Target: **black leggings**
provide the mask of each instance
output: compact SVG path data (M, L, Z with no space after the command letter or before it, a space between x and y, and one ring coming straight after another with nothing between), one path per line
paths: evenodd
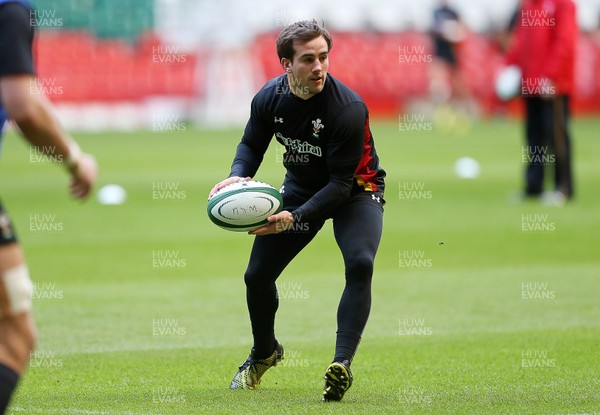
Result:
M568 199L574 196L574 187L572 175L572 160L571 141L569 130L570 115L569 104L569 98L565 96L558 96L551 99L546 99L538 97L530 97L525 99L527 120L526 125L527 152L528 162L526 173L526 195L537 196L542 193L546 166L551 165L554 169L554 176L555 190L561 191Z
M374 261L382 233L383 215L383 199L379 193L360 192L352 195L349 200L331 215L335 237L344 259L345 269L345 288L340 301L337 314L337 335L334 361L352 360L369 316L371 304L371 284ZM322 227L325 219L307 223L300 223L290 230L279 234L255 237L248 267L245 274L245 281L247 289L247 300L254 340L255 356L260 359L273 353L275 344L274 321L279 302L275 282L287 265L314 237Z

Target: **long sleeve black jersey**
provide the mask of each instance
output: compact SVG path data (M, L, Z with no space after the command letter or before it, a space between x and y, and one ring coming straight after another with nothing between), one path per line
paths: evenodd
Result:
M295 220L307 221L318 215L323 215L344 203L353 191L383 192L385 172L380 166L369 125L368 109L360 97L349 88L328 73L323 91L306 100L300 98L291 93L286 74L269 81L255 96L251 105L251 114L240 143L237 148L230 176L254 177L273 136L284 146L283 163L286 169L284 191L292 191L305 202L292 212Z

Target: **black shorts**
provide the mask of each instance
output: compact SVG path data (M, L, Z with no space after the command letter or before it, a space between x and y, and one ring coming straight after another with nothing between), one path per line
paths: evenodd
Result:
M245 278L247 283L251 281L258 283L258 287L273 284L288 264L306 245L310 243L323 226L327 219L333 219L333 229L335 238L344 258L344 263L351 263L354 258L367 258L373 262L382 234L384 203L381 193L363 191L351 194L348 200L328 214L311 219L307 222L297 223L290 229L280 233L255 237ZM286 205L286 199L291 199L291 194L286 187L284 195L284 207L292 206L300 202L296 201L290 205Z
M286 210L291 212L297 209L305 203L314 193L308 192L292 182L286 181L281 188L286 190L282 193L283 205L282 210ZM371 199L379 203L382 208L385 205L385 201L383 197L383 190L375 192L366 191L355 182L354 183L348 202L351 200L362 199ZM314 219L313 221L323 221L332 218L336 211L344 206L341 206L328 213Z
M16 233L13 226L9 216L4 209L0 200L0 246L9 244L17 242Z
M449 42L442 39L436 38L434 42L434 53L436 57L444 61L448 64L453 68L457 66L457 58L455 50L453 44Z

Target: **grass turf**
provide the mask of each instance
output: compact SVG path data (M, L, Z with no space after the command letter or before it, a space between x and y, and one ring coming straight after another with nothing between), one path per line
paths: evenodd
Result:
M278 282L281 300L275 329L288 354L283 365L267 372L258 391L228 391L229 381L249 351L251 339L242 278L252 240L248 235L225 232L211 224L205 213L207 191L226 174L241 130L76 134L83 147L97 155L101 167L100 184L117 183L127 188L128 201L122 206L101 206L94 199L80 205L66 196L67 179L58 167L40 162L14 134L6 136L0 170L2 176L1 195L17 227L37 290L34 306L39 332L39 346L14 398L9 414L195 414L202 413L325 414L331 413L482 414L570 414L599 413L600 393L598 272L599 188L600 184L598 120L582 119L573 122L577 200L563 208L545 207L536 202L516 203L511 195L522 187L521 125L495 119L459 129L401 132L395 123L374 123L372 128L383 167L388 171L384 233L376 264L371 317L353 366L355 383L341 403L319 403L323 372L333 356L336 306L343 287L342 261L328 225L288 268ZM272 145L256 178L279 186L283 171L279 153ZM481 165L481 176L474 180L459 180L452 171L455 160L462 156L474 157ZM537 225L528 231L525 222Z

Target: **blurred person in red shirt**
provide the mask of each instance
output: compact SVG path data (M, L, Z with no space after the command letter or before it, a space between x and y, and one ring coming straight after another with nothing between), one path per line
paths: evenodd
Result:
M527 147L523 152L523 160L527 162L525 192L526 197L543 197L543 201L552 204L561 205L574 196L571 156L571 139L569 131L570 113L570 98L574 90L575 53L578 34L575 3L571 0L523 0L521 10L517 17L513 38L506 57L506 64L520 66L522 73L521 94L525 102L526 112L526 133ZM555 188L552 192L543 193L544 174L547 166L553 167Z

